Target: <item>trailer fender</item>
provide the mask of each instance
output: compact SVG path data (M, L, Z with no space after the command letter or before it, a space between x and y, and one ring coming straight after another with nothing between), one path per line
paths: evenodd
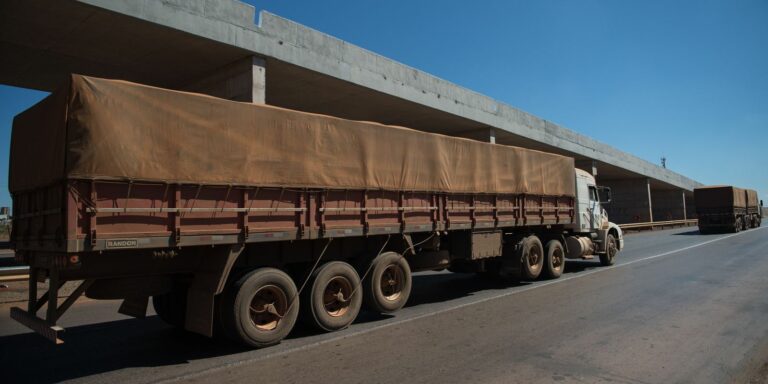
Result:
M223 290L233 265L244 249L244 243L227 246L216 247L206 251L206 255L202 255L187 294L187 307L185 325L186 330L204 335L209 337L213 337L214 301L216 295L220 294Z

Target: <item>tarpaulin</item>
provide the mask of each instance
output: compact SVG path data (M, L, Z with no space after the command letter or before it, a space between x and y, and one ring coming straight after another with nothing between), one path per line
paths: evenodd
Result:
M182 183L319 188L364 189L479 193L524 193L546 195L574 195L574 162L572 158L538 151L422 132L406 128L337 118L262 105L230 101L203 95L163 89L134 83L73 75L69 83L35 106L16 117L13 126L9 185L12 192L27 190L70 179L98 179L135 180Z

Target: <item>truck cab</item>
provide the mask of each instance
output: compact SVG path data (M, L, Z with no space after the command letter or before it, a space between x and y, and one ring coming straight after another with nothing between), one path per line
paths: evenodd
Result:
M614 254L623 248L623 233L619 226L609 221L608 215L602 204L610 203L611 193L610 188L598 186L593 175L581 169L575 169L576 193L576 219L570 228L574 236L570 236L567 240L568 248L568 258L588 258L595 254L599 255L603 264L612 264ZM601 202L601 192L606 200Z

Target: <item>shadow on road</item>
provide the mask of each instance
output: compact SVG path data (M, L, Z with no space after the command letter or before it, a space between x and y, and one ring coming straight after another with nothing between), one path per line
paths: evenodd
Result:
M134 367L157 368L189 364L199 360L212 359L209 364L217 364L216 360L231 355L246 353L253 354L246 348L233 343L211 339L172 328L155 316L144 319L128 319L88 325L69 327L64 335L65 345L55 346L36 334L30 333L0 337L0 360L2 364L2 382L50 383L91 376ZM412 293L408 303L409 307L453 300L491 290L504 290L532 283L484 277L473 274L440 273L414 275ZM599 262L589 261L567 261L564 273L573 273L599 267ZM295 339L317 335L321 332L299 323L287 339ZM383 321L394 316L362 311L355 324ZM157 369L150 369L149 374L145 369L138 374L151 375L159 373ZM161 377L148 377L137 381L154 381ZM271 353L269 348L254 353Z
M57 347L36 334L30 333L8 336L0 338L0 358L3 368L3 382L12 383L52 383L132 367L158 367L190 363L188 361L242 352L244 348L230 344L219 342L200 336L180 331L165 325L157 316L146 319L133 319L67 328L64 336L66 343Z
M567 260L565 264L564 274L574 273L581 272L602 267L599 260Z
M448 301L475 294L481 291L490 290L500 290L530 284L525 282L517 282L499 278L491 278L473 274L453 273L443 273L439 274L419 275L413 276L413 286L411 296L408 302L407 306L413 306Z
M65 344L56 346L38 335L30 333L0 337L0 360L2 364L2 382L54 383L134 367L162 367L187 364L194 361L248 352L247 348L225 341L211 339L172 328L155 316L144 319L129 319L88 325L69 327L64 334ZM471 274L447 274L414 275L412 295L407 306L418 305L451 300L489 289L503 289L523 284L484 279ZM362 311L356 320L356 324L375 322L385 320L394 316ZM294 339L316 335L322 332L299 323L287 339ZM268 347L262 352L269 353Z
M681 235L686 236L705 236L714 235L712 234L704 234L700 233L698 229L697 229L689 231L676 233L675 233L672 235L679 236Z

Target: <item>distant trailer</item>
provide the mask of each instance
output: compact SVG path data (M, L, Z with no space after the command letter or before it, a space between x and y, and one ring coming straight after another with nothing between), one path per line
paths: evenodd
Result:
M698 225L701 233L728 232L736 232L761 226L762 217L761 213L763 202L758 199L757 191L730 186L707 186L694 189L695 206L698 218Z

